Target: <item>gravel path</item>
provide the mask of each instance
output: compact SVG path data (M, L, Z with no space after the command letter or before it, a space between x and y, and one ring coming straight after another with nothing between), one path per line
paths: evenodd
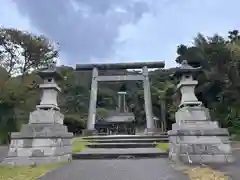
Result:
M70 164L60 167L51 172L47 173L44 177L40 178L40 180L149 180L188 180L187 176L178 171L174 170L172 166L169 163L168 159L162 159L147 159L125 160L78 160L74 161Z

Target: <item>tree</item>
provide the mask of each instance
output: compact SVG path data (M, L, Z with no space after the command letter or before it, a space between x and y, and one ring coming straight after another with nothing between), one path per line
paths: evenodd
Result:
M96 115L97 119L106 118L108 114L108 110L104 108L97 108L96 111Z
M233 127L233 129L237 128L238 121L239 123L240 107L240 70L240 47L239 41L240 37L237 30L229 31L229 35L227 39L225 39L217 34L211 37L206 37L200 34L195 38L193 46L188 47L184 45L180 45L177 51L179 55L175 61L179 63L185 58L190 64L194 66L199 65L202 67L202 72L196 77L199 82L196 91L198 97L206 106L210 108L211 112L213 118L218 121L224 127Z
M36 84L40 82L40 78L34 73L28 74L33 70L41 68L47 66L56 60L58 56L58 52L54 45L43 36L39 36L26 32L15 29L9 28L0 28L0 132L1 130L0 138L5 142L8 132L17 131L20 125L28 120L28 113L34 109L39 97L38 96L38 91L35 90Z
M6 143L9 135L8 133L13 131L17 129L17 123L14 109L16 106L18 101L15 93L7 90L9 88L7 87L10 80L9 77L10 77L5 69L0 67L0 143Z
M39 36L23 31L11 28L0 28L0 65L5 68L6 68L9 74L18 74L16 73L24 74L32 70L41 68L47 66L55 61L58 56L58 51L54 45L45 37L41 35Z
M6 140L7 132L17 131L22 123L27 123L29 114L39 102L39 92L37 89L38 85L42 80L34 71L55 61L58 56L57 51L52 43L43 36L37 36L30 33L12 29L0 28L0 66L5 67L0 69L0 139ZM202 72L194 76L199 83L196 89L197 97L203 102L206 107L209 107L212 118L220 123L221 126L229 128L230 132L240 132L240 126L240 36L238 31L234 30L229 32L229 38L224 38L218 35L207 37L201 34L197 35L192 46L180 45L177 49L178 56L176 60L180 64L185 58L191 66L202 66ZM57 70L64 79L57 82L62 90L59 99L59 105L65 117L64 123L68 126L69 130L75 133L79 133L85 127L87 123L89 99L90 98L91 72L74 72L73 68L65 66L57 67ZM115 109L117 100L117 92L121 90L127 91L127 104L134 113L138 125L146 123L144 104L144 95L142 82L127 82L111 82L103 84L99 83L97 106L97 117L106 117L109 110ZM163 99L165 101L167 125L167 129L171 129L171 124L176 121L174 116L178 106L179 96L175 93L177 81L170 76L175 72L176 68L160 69L149 72L151 87L153 114L161 119L163 113L161 105ZM110 75L136 74L139 72L121 71L117 72L113 71L101 72L100 70L99 74ZM24 75L24 81L21 80Z

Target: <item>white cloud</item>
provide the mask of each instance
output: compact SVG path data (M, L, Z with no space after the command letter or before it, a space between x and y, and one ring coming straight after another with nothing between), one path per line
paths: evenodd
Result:
M226 35L227 31L240 28L240 22L238 19L238 10L240 3L238 0L223 1L215 0L167 0L163 1L157 0L140 0L148 3L150 14L142 13L148 11L141 4L130 8L131 14L128 15L129 8L127 5L128 0L123 0L123 4L118 0L104 0L104 3L94 0L71 0L71 6L75 14L71 15L71 10L59 2L58 7L56 4L55 9L50 9L47 15L45 11L49 5L50 1L42 0L43 1L23 0L17 0L14 2L19 2L18 7L12 1L6 0L0 0L1 5L0 14L0 24L7 27L15 27L19 29L26 30L36 33L43 32L50 38L61 43L61 59L65 64L72 65L76 63L87 62L105 62L165 60L167 67L175 66L176 48L178 44L191 44L193 38L200 32L209 36L215 33L222 35ZM84 3L88 5L85 9L84 17L91 24L85 25L83 20L79 16ZM58 20L60 16L63 20L59 22L58 27L52 23L57 20L51 14L55 14ZM57 17L56 11L65 12L65 8L67 13ZM39 10L38 19L33 20L34 13ZM139 17L138 21L133 24L132 22L134 16ZM99 15L103 13L108 10L107 16ZM231 9L225 8L232 4ZM32 20L28 21L27 15ZM21 14L17 11L21 9ZM114 7L117 3L118 8ZM61 1L63 4L67 1ZM30 6L27 9L26 5ZM33 7L37 8L35 11Z

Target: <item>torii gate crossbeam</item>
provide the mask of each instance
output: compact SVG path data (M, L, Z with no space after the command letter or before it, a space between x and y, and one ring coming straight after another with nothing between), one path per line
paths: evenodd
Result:
M76 69L77 71L81 71L92 70L92 78L91 89L90 100L88 117L87 128L88 133L93 132L95 129L96 108L97 98L98 85L98 81L128 81L139 80L143 81L144 95L145 108L146 116L146 125L147 123L146 132L148 133L152 133L155 131L155 127L153 118L152 113L152 105L150 87L149 79L148 74L148 68L162 68L165 66L164 62L160 61L156 62L148 62L130 63L126 63L104 64L78 64L76 65ZM142 74L140 75L132 75L110 76L99 76L98 74L98 70L110 70L131 69L139 69L141 68L142 70Z

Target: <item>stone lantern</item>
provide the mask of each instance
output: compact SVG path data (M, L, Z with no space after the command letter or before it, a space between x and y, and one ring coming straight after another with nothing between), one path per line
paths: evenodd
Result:
M11 142L7 158L4 159L3 164L15 164L20 165L35 164L48 163L69 161L71 158L72 150L71 141L73 134L68 132L67 127L63 125L64 115L60 113L60 109L57 103L57 96L60 89L54 80L61 78L60 77L56 70L52 65L50 68L43 70L39 71L38 74L43 80L43 84L39 86L42 91L41 101L39 105L36 106L36 110L30 113L29 123L22 125L20 132L11 134Z
M208 120L210 117L208 109L202 106L202 102L198 100L195 94L195 88L198 83L198 81L193 79L193 74L201 71L201 68L195 68L189 65L187 61L183 60L180 67L178 68L177 69L174 75L175 77L179 79L179 82L177 86L177 91L180 93L181 97L179 107L179 111L176 112L175 116L176 122L177 122L181 123L182 121L187 122L193 122L190 120ZM190 112L189 109L193 113L188 113Z
M43 79L44 83L42 84L40 84L39 88L42 89L42 96L41 100L40 105L37 105L37 108L42 109L50 109L59 110L57 100L58 91L59 93L61 90L57 84L56 84L55 80L62 80L61 76L53 69L47 69L42 71L41 71L38 73L41 78Z
M40 104L36 106L36 110L35 111L30 113L30 119L29 123L33 124L36 123L47 123L54 124L56 123L63 124L63 122L64 116L60 113L60 109L57 102L58 94L61 90L59 86L56 84L56 80L62 80L62 77L59 75L54 67L49 68L38 72L38 74L43 80L43 84L40 84L39 87L42 91L41 99Z
M169 158L174 161L181 161L185 163L195 163L199 164L218 163L229 163L234 161L232 154L231 147L229 141L229 134L227 129L219 128L217 121L212 121L209 112L208 108L204 107L201 101L198 100L194 93L194 89L198 82L194 80L192 74L200 70L200 68L194 68L188 65L187 61L183 61L181 66L176 71L175 76L179 78L180 81L177 87L181 94L181 102L178 110L175 114L175 118L176 122L172 126L172 130L168 131L169 139Z
M182 64L181 65L177 70L175 74L175 76L179 78L180 80L179 84L177 85L177 89L180 91L181 95L181 101L179 107L190 106L195 106L202 105L202 102L198 101L197 97L195 95L195 86L199 83L195 80L193 80L193 73L200 71L200 68L194 68L188 64L186 60L183 60Z

